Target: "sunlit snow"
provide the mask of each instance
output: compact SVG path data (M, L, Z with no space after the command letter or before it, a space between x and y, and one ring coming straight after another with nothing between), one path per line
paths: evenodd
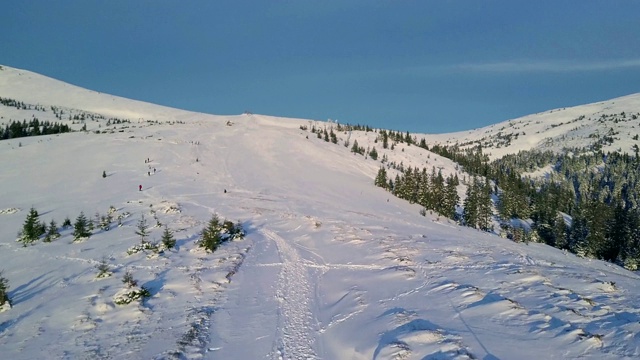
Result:
M58 122L49 106L65 107L65 114L85 112L130 119L131 123L107 126L105 120L86 120L88 132L0 140L0 270L9 282L13 308L0 313L0 358L5 359L162 359L167 358L208 359L634 359L640 356L639 276L610 263L586 259L540 244L521 244L458 225L434 214L419 215L420 206L398 199L372 183L381 162L351 153L342 143L349 137L405 165L442 168L443 173L465 175L450 161L415 146L398 145L394 151L382 149L373 132L338 133L338 144L327 143L299 126L331 126L324 122L253 115L217 116L182 111L89 91L26 71L3 67L0 71L0 96L43 106L49 111L23 110L0 105L0 123L33 118ZM32 205L46 222L73 219L82 211L92 218L113 206L122 217L122 227L113 223L109 231L95 230L88 240L74 243L68 227L56 241L23 247L17 235ZM244 239L227 243L211 255L197 246L198 235L213 214L242 223L248 232ZM150 220L151 240L159 241L162 231L152 216L174 231L178 248L158 255L150 252L127 255L127 249L139 242L135 227L142 214ZM115 305L112 298L123 289L122 276L128 270L153 296L124 306ZM106 256L113 276L98 279L96 265Z

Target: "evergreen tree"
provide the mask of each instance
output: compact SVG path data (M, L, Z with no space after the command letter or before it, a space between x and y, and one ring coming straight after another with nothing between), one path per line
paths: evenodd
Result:
M378 156L378 154L374 146L369 153L369 155L373 160L377 160Z
M478 206L479 208L478 199L478 186L477 188L478 181L475 177L472 182L473 183L468 184L466 191L466 197L463 204L464 208L463 215L463 219L466 226L472 227L476 227L478 223Z
M33 206L31 208L24 223L21 231L20 240L23 244L25 246L34 242L39 239L40 236L44 234L42 227L39 221L39 215L37 211Z
M10 299L8 295L9 286L8 281L3 275L3 271L0 271L0 306L4 305L7 301L11 306L11 302Z
M162 242L168 250L169 249L174 248L176 244L176 241L174 237L172 232L170 231L166 225L165 225L163 233L161 239Z
M564 218L562 214L558 214L555 220L553 230L554 242L554 246L560 249L569 249L568 232L568 228L566 225Z
M222 242L221 232L222 230L222 226L219 219L217 215L214 214L211 219L208 223L206 227L202 231L202 237L200 242L200 246L211 252L215 252L215 251Z
M447 217L451 219L455 219L456 213L456 208L460 199L457 191L457 187L458 183L457 179L452 176L447 178L446 183L442 205L442 215Z
M330 129L330 135L329 133L331 141L333 144L337 144L337 137L334 131L333 132L333 128Z
M354 140L353 147L352 145L351 152L355 153L359 153L360 152L360 148L358 144L357 140Z
M128 270L127 269L125 273L123 276L122 282L129 288L131 288L137 286L137 281L133 278L132 273Z
M96 268L99 272L97 276L99 278L106 277L111 275L110 271L110 267L108 262L108 258L104 255L96 266Z
M478 190L478 224L479 228L485 231L488 231L492 229L491 222L493 215L493 210L491 196L491 186L488 178L485 178L485 183L479 182Z
M141 241L141 245L145 243L145 239L149 236L149 232L148 230L149 226L146 221L146 220L143 213L140 219L137 224L137 229L135 232L136 235L140 236Z
M74 229L73 233L74 241L77 241L83 238L89 238L91 235L91 233L88 229L89 221L82 211L77 218L74 224Z
M47 232L44 239L45 242L50 242L60 237L61 236L58 230L56 222L52 219L48 227L47 228Z
M378 171L377 175L374 182L374 185L379 186L377 187L387 188L387 174L386 170L384 166L381 166Z

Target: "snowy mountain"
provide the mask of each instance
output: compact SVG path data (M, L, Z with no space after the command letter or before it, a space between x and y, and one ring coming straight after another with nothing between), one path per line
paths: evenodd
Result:
M640 94L630 95L601 102L567 108L556 109L506 121L478 129L448 134L432 135L425 135L427 142L448 145L457 144L464 147L481 145L486 153L494 159L523 150L537 149L542 151L549 150L557 152L571 148L601 149L605 152L612 151L634 153L634 145L640 144L637 135L640 130Z
M378 146L376 132L354 131L339 132L336 145L319 138L304 128L332 128L327 122L256 115L218 116L182 111L94 92L29 72L2 66L0 73L0 98L13 100L0 103L0 125L16 121L63 122L79 132L0 140L0 270L8 282L12 307L0 313L0 347L3 358L259 359L515 359L566 358L630 359L640 357L640 295L635 290L640 276L609 263L585 259L538 243L526 245L457 225L452 221L429 214L419 215L420 206L398 199L372 184L382 157L410 166L436 167L446 174L463 175L454 163L416 146L399 144L392 150ZM240 224L247 230L246 238L226 243L210 254L196 244L213 213ZM527 132L495 152L516 149L520 141L563 120L604 111L605 105L593 105L592 112L564 110L530 116L539 119L514 124L512 131ZM54 219L60 227L61 237L49 243L40 240L26 247L16 240L32 206L47 225ZM143 215L149 222L150 241L159 241L165 224L175 235L177 247L160 254L148 250L127 254L140 240L135 231ZM71 227L62 228L64 218L75 219L82 212L92 219L113 215L109 230L94 229L90 238L74 242ZM125 305L116 305L115 297L126 288L121 279L128 270L151 297ZM343 144L347 141L379 150L379 160L355 155ZM617 99L609 114L625 112L630 119L635 97ZM477 139L490 128L460 135L438 136L439 141ZM577 123L545 129L538 142L553 135L552 130L581 126ZM100 262L106 262L112 275L98 278ZM632 126L637 119L616 124Z

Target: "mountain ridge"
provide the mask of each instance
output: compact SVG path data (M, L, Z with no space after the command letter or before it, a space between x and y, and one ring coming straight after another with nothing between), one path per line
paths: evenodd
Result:
M638 141L631 139L640 128L640 93L610 99L566 108L559 108L511 119L476 129L442 134L426 134L409 131L413 136L426 139L427 143L450 146L471 147L481 145L487 154L493 159L524 150L551 150L559 153L565 148L576 149L631 152ZM0 96L6 96L33 104L60 106L134 120L153 120L164 121L170 119L233 119L240 115L216 115L171 108L163 105L153 104L92 91L29 71L3 66L4 71L0 71ZM307 123L315 120L264 115L259 115L266 119L288 119ZM38 89L56 89L53 96L50 92L39 93Z

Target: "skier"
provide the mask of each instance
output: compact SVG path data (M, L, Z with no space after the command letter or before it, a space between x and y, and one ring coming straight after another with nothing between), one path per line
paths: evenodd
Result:
M142 185L139 185L139 191L143 190L142 189Z

